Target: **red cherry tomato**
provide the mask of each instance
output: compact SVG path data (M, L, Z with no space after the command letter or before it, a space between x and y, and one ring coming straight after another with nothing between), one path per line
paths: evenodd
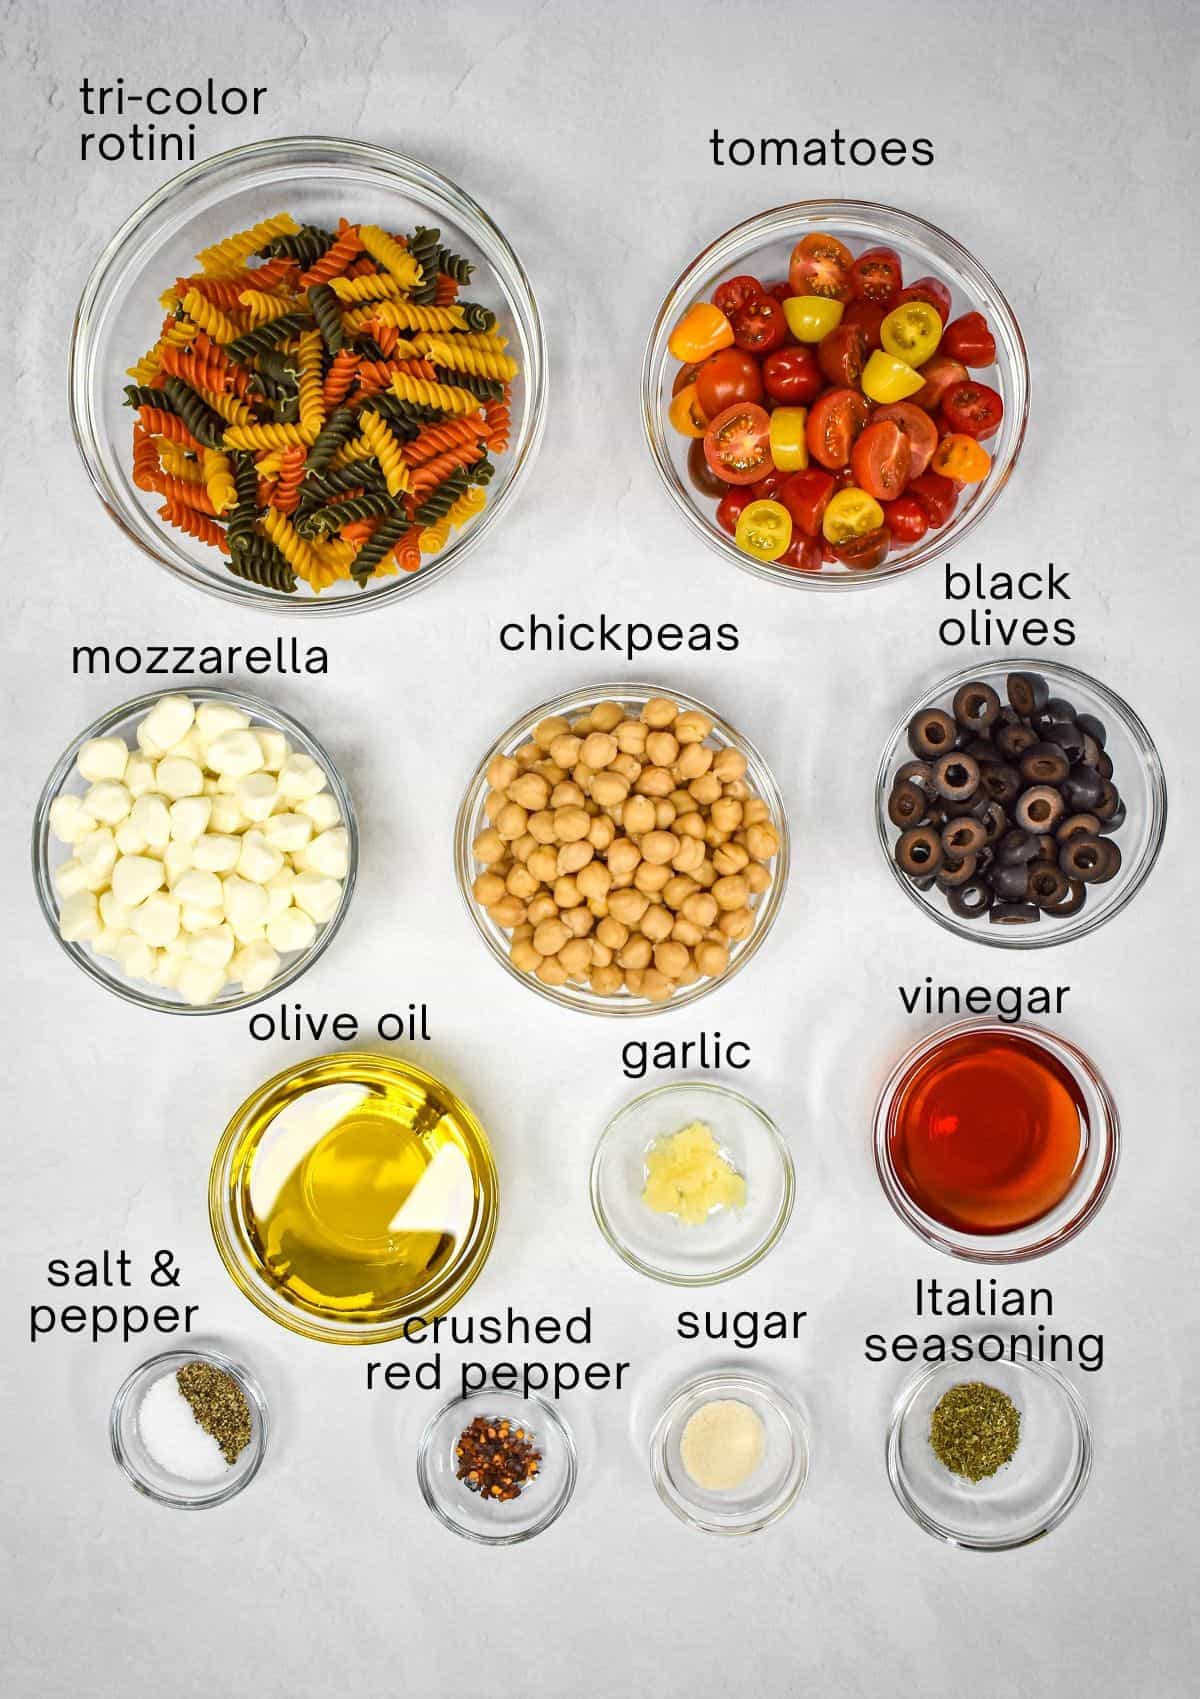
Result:
M994 338L982 314L972 311L961 316L946 326L939 350L971 368L982 368L994 364L996 356L996 346Z
M854 442L869 421L870 406L861 392L847 387L836 387L828 390L820 397L809 412L806 433L810 453L821 465L834 470L848 466Z
M851 282L854 295L880 304L889 309L902 286L902 273L900 255L893 249L883 245L865 250L854 260L851 272Z
M852 297L851 271L854 259L849 249L835 237L824 233L810 233L795 245L789 265L789 280L792 295L820 295L846 302Z
M866 349L867 355L881 347L880 327L885 314L885 308L875 301L859 297L846 305L841 323L842 327L854 326L861 330L866 339Z
M719 284L713 294L712 301L727 317L731 318L735 312L756 299L763 293L762 285L753 276L742 274Z
M694 488L707 497L719 499L729 490L729 486L712 471L705 457L703 439L697 438L692 440L689 446L687 462L688 477Z
M765 286L763 292L781 303L795 294L789 283L785 280L771 283Z
M770 469L750 487L752 498L757 499L777 500L783 483L791 474L772 465Z
M951 433L969 435L982 440L994 435L1001 423L1004 411L1002 399L998 392L988 386L969 380L952 385L941 397L941 408L944 419Z
M772 297L762 293L735 311L730 320L736 345L739 349L761 356L781 346L788 338L788 330L781 304Z
M681 366L673 381L672 396L678 395L684 388L695 382L699 368L695 363L689 363Z
M780 487L778 499L788 510L798 531L811 538L819 537L824 511L836 488L835 478L828 472L812 466L789 476Z
M749 485L757 481L771 465L769 442L770 418L763 408L753 403L734 403L712 420L704 437L705 454L711 469L728 484Z
M851 456L851 466L857 486L879 501L890 501L899 497L908 481L911 465L911 454L908 437L897 423L887 420L868 424L855 441Z
M726 492L719 503L716 512L717 524L731 536L735 536L738 517L753 498L752 490L748 487L735 488L722 484Z
M914 403L905 401L886 405L875 409L872 416L872 422L893 421L908 438L911 459L910 478L917 477L926 470L937 447L939 432L930 415Z
M851 537L840 543L832 545L834 557L850 569L865 571L874 569L883 563L890 551L891 535L888 526L885 524L863 534Z
M778 559L775 564L799 571L812 572L820 572L823 562L823 551L821 542L815 537L807 535L800 529L794 528L791 540L788 547Z
M706 418L711 420L726 408L739 401L760 402L763 394L763 383L758 364L750 355L735 347L722 350L711 356L699 366L696 382L699 405Z
M940 405L941 399L946 390L955 384L966 380L968 375L965 367L958 361L938 352L920 368L920 374L924 381L924 387L909 399L914 404L931 414Z
M958 494L956 486L948 479L933 471L927 471L911 481L907 494L918 501L925 511L931 528L940 528L950 519L956 506Z
M810 346L797 344L772 351L762 362L762 380L768 397L782 404L806 406L815 400L825 386L814 349Z
M910 301L923 301L934 307L941 319L943 326L948 322L952 304L951 293L945 284L938 279L931 276L923 276L901 290L894 304L898 306Z
M859 326L840 325L822 338L817 347L817 360L820 370L831 385L856 388L860 385L864 363L867 355L865 335Z
M894 540L901 543L919 542L929 529L929 515L919 499L907 493L896 500L882 503L885 520Z

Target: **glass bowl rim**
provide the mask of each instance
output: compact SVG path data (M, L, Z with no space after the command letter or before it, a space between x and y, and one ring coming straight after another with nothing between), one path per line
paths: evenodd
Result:
M985 946L1023 950L1048 948L1084 937L1124 910L1145 883L1156 864L1163 845L1169 811L1165 773L1155 743L1140 716L1116 691L1083 671L1052 659L1023 656L983 657L976 666L961 669L922 693L894 726L884 746L876 778L875 816L877 835L892 876L919 910L948 932ZM1149 796L1148 844L1140 860L1129 863L1129 875L1102 911L1083 909L1062 928L1052 933L974 925L947 908L930 906L894 862L894 828L887 816L886 801L892 782L892 766L913 715L944 696L952 695L963 685L989 675L1028 671L1094 693L1110 716L1118 722L1134 746Z
M1015 312L990 272L955 238L929 220L886 203L842 197L805 199L782 204L743 220L709 242L674 281L658 309L647 340L642 363L641 398L643 430L654 464L672 502L714 553L763 581L821 593L863 589L894 581L938 558L949 544L959 545L989 512L1018 464L1027 430L1031 382L1027 349ZM716 259L734 261L734 251L755 240L759 246L799 220L825 217L875 218L881 225L876 235L905 234L949 249L954 266L967 277L1003 320L1013 354L1011 373L1019 412L1009 460L971 511L937 532L930 530L929 540L903 561L861 573L802 573L779 568L774 562L757 562L708 524L678 484L665 447L667 440L658 400L657 375L665 357L665 330L685 302L695 296L697 284L711 274Z
M298 718L255 695L235 689L195 685L186 690L150 692L131 699L101 714L68 744L53 765L35 804L31 834L32 873L39 906L57 943L72 962L98 984L127 1003L161 1013L186 1016L213 1016L249 1008L291 985L321 957L342 926L357 884L360 832L352 797L336 763L322 744ZM113 725L152 708L164 696L185 695L195 702L222 701L267 721L268 727L283 727L314 753L326 774L329 788L339 803L348 837L349 863L337 909L307 951L302 952L261 991L197 1006L168 1000L140 988L139 982L119 980L100 965L100 958L60 937L58 911L49 864L49 811L74 769L76 757L84 742L110 734Z
M701 1288L725 1283L740 1277L761 1262L778 1243L790 1223L795 1201L795 1167L791 1151L775 1120L753 1100L719 1080L684 1079L664 1081L628 1100L609 1119L595 1144L589 1172L589 1194L594 1218L606 1242L631 1269L656 1281L681 1288ZM707 1274L672 1274L642 1259L620 1241L603 1207L599 1176L602 1157L618 1122L632 1110L664 1094L683 1090L706 1091L731 1100L750 1112L767 1132L768 1140L780 1160L783 1184L780 1206L766 1237L754 1248L724 1270Z
M1081 1233L1108 1200L1119 1164L1121 1141L1119 1110L1105 1078L1083 1049L1060 1034L1026 1021L1004 1022L993 1016L960 1020L932 1031L909 1047L894 1065L878 1094L872 1121L872 1139L876 1172L885 1196L896 1215L923 1241L943 1253L980 1265L1003 1266L1032 1261L1057 1249ZM1102 1126L1093 1133L1101 1159L1098 1174L1074 1208L1070 1217L1051 1233L1026 1246L989 1250L987 1245L1003 1235L966 1235L929 1216L911 1199L898 1180L891 1160L888 1136L891 1109L899 1086L929 1054L943 1044L971 1032L1020 1036L1063 1061L1065 1057L1072 1070L1094 1092L1102 1112ZM1039 1226L1037 1221L1018 1231L1032 1232Z
M499 1179L491 1143L485 1127L459 1092L409 1058L356 1048L323 1052L293 1063L264 1080L239 1104L219 1137L209 1169L208 1208L210 1230L222 1265L238 1290L264 1315L291 1334L322 1343L351 1346L386 1343L402 1337L415 1314L426 1321L445 1315L465 1297L484 1268L493 1247L499 1215ZM241 1236L232 1228L233 1213L229 1204L229 1166L249 1110L283 1084L330 1061L401 1073L433 1087L452 1100L478 1134L478 1155L487 1185L481 1188L481 1220L470 1257L449 1285L436 1288L433 1303L403 1316L365 1324L336 1325L333 1320L286 1304L263 1277L258 1263L243 1255Z
M564 1008L603 1017L627 1018L665 1013L688 1005L728 983L759 950L782 906L790 869L790 829L782 792L770 766L754 744L709 704L683 690L637 680L607 681L560 693L524 713L498 736L474 769L458 809L454 831L454 861L458 890L475 930L487 945L491 955L515 981ZM731 955L729 968L718 977L699 980L661 1004L627 994L613 995L585 994L577 988L548 986L515 967L490 930L470 888L476 875L471 847L487 787L486 772L494 758L524 739L541 719L580 710L608 699L620 703L645 702L659 695L673 701L686 711L695 710L708 716L727 745L743 753L755 775L757 793L769 805L780 847L772 863L772 882L754 909L757 924Z
M900 1429L920 1390L949 1365L937 1363L922 1366L907 1378L894 1401L885 1444L885 1457L888 1476L895 1497L910 1518L929 1535L960 1549L984 1552L1015 1550L1034 1543L1052 1532L1076 1506L1090 1477L1094 1459L1094 1444L1085 1406L1075 1387L1054 1366L1032 1360L1006 1362L1005 1367L1039 1376L1057 1388L1072 1418L1080 1448L1079 1465L1064 1500L1040 1528L1018 1538L986 1540L972 1539L948 1529L921 1509L909 1491L900 1464Z
M230 148L191 164L143 199L121 223L92 264L74 313L68 352L68 414L74 441L92 487L108 515L139 550L181 582L224 600L266 611L304 618L352 615L409 597L441 578L468 553L510 505L536 459L544 433L548 392L548 364L545 328L529 276L507 238L484 208L451 178L422 161L397 150L344 137L309 134L264 138ZM313 149L328 155L321 164L340 163L365 174L395 178L409 190L439 196L474 242L482 234L501 251L527 322L522 324L525 394L526 434L493 498L470 525L413 574L399 574L381 588L359 597L271 597L231 575L226 582L165 551L172 539L156 526L157 546L151 544L130 520L122 492L111 484L104 467L104 443L92 426L89 382L92 322L97 308L121 282L121 261L129 243L149 221L169 210L176 196L230 170L301 161Z
M508 1546L522 1543L552 1526L566 1509L573 1495L578 1479L578 1454L573 1432L565 1417L553 1403L534 1391L516 1395L515 1403L532 1406L552 1429L562 1446L565 1464L564 1477L556 1495L539 1518L527 1528L492 1534L469 1528L451 1518L437 1501L433 1493L429 1471L434 1435L441 1422L455 1409L495 1390L496 1396L514 1402L514 1393L496 1388L489 1373L487 1383L475 1392L457 1394L445 1401L427 1420L417 1447L416 1466L418 1484L425 1503L445 1528L472 1543L491 1546Z
M760 1374L724 1368L701 1371L676 1387L664 1405L656 1421L649 1443L651 1475L658 1496L679 1520L701 1532L736 1539L757 1533L781 1519L794 1505L808 1483L812 1459L812 1443L807 1420L799 1405L783 1387ZM696 1513L669 1490L670 1477L665 1458L669 1433L682 1407L702 1391L731 1392L738 1387L747 1388L781 1414L792 1442L796 1479L789 1489L753 1521L736 1526L713 1523Z
M269 1415L265 1395L257 1379L246 1366L214 1347L202 1347L192 1351L175 1348L157 1353L132 1369L117 1388L109 1413L109 1436L113 1458L136 1490L154 1502L172 1508L199 1510L225 1503L238 1495L258 1473L265 1455L269 1434ZM207 1363L236 1380L256 1417L254 1454L242 1472L210 1492L197 1497L188 1497L159 1489L137 1470L124 1444L121 1432L121 1420L127 1403L149 1371L161 1368L165 1374L169 1363L187 1364L194 1361Z

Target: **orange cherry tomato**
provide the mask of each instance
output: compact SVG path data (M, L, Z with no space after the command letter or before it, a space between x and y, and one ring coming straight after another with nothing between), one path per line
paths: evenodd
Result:
M669 409L669 418L674 429L684 436L692 438L702 438L706 431L708 422L699 405L697 385L693 383L681 389L672 399Z
M703 301L696 303L686 311L673 330L668 343L669 352L677 359L686 363L701 362L717 351L733 344L734 336L732 325L724 313L712 303Z
M933 455L932 466L935 471L957 483L969 484L984 481L990 469L991 457L978 441L969 435L953 433L942 439Z

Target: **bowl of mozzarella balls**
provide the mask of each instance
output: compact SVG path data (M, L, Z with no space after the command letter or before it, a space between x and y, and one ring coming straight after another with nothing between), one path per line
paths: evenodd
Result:
M476 770L459 811L455 848L459 884L477 930L507 971L558 1004L598 1014L634 1015L693 1001L742 968L759 948L781 904L790 849L782 798L762 755L711 708L696 699L647 684L619 683L569 693L533 709L502 734Z
M303 726L276 708L249 696L208 688L145 696L113 709L76 737L55 765L37 806L33 835L34 876L42 912L68 955L94 980L136 1005L171 1013L211 1013L247 1006L295 981L328 946L342 922L355 884L359 837L350 797L331 758Z

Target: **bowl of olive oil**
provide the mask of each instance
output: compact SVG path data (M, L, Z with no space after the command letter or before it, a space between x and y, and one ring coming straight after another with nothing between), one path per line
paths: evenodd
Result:
M487 1135L469 1107L448 1087L406 1060L346 1051L293 1067L265 1082L237 1111L220 1140L210 1173L209 1214L217 1249L239 1289L272 1320L309 1338L336 1343L371 1343L399 1337L410 1321L440 1317L464 1296L486 1261L495 1234L499 1186Z

